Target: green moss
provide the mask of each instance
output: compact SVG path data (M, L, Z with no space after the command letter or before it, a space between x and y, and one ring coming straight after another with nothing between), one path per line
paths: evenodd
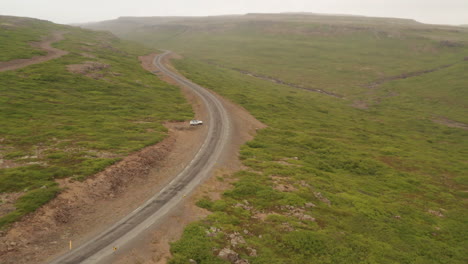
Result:
M4 227L8 225L19 219L23 215L34 211L41 206L56 196L56 194L60 191L58 187L54 184L50 184L49 186L45 185L37 189L28 192L24 195L19 198L15 205L16 210L5 215L0 218L0 227L4 228Z
M199 263L205 263L209 264L224 263L228 263L219 259L212 254L211 251L214 246L217 244L205 235L207 230L204 227L197 224L191 224L185 228L183 235L182 234L183 239L177 242L171 243L171 252L175 257L168 262L171 264L177 264L188 263L188 259L192 259ZM186 257L190 255L190 258Z
M167 136L167 129L163 126L163 122L189 120L194 116L191 107L186 101L179 88L165 83L141 67L138 57L155 51L137 44L121 40L109 33L97 32L30 19L10 17L0 17L0 43L0 61L34 56L37 52L27 43L48 35L55 31L66 32L64 40L53 45L70 53L56 60L33 65L14 71L7 71L0 73L0 113L0 132L1 144L8 152L0 152L0 158L13 161L20 167L0 169L0 192L14 192L32 190L53 184L57 178L71 177L81 180L102 170L116 162L126 155L159 142ZM97 62L108 66L93 72L97 77L93 78L70 72L67 65L82 64L90 61ZM30 211L18 209L7 217L9 222ZM3 23L16 25L4 30ZM43 203L31 203L31 208Z
M2 44L0 47L0 61L9 61L15 59L25 59L40 55L45 55L46 52L32 46L30 43L40 41L44 37L50 34L53 29L60 30L62 27L47 21L25 18L0 16L0 25L1 29L0 34L0 41Z
M206 228L215 225L228 232L248 230L247 245L257 249L259 256L251 259L243 250L237 250L253 263L464 263L462 237L467 235L467 213L463 192L466 188L467 133L464 129L446 126L432 121L441 116L453 121L465 123L467 95L466 62L462 61L468 45L458 49L446 49L430 39L451 35L442 28L433 28L430 35L405 26L394 28L372 26L359 32L346 33L334 32L329 36L294 35L304 24L277 22L276 29L283 29L287 37L265 33L270 23L246 29L244 22L229 22L235 25L222 33L183 34L179 37L157 42L165 43L185 55L185 59L173 61L177 69L193 81L215 91L245 108L269 127L257 132L256 138L241 147L240 158L247 169L232 175L238 180L218 203L225 205L199 223ZM387 76L433 68L445 63L455 65L415 77L389 81L372 90L366 89L367 84L380 78L379 73ZM318 87L345 95L343 100L246 75L236 68L307 87ZM369 36L375 27L384 32L397 30L406 37L399 39L387 37L377 40ZM365 110L352 107L354 100L365 100L371 108ZM282 193L274 186L285 182L296 189ZM297 209L313 217L315 221L302 220L294 214ZM451 36L467 44L468 33L464 31ZM419 51L415 53L407 47L434 47L431 52ZM229 246L229 240L216 241L218 248ZM250 210L232 206L236 204L250 206ZM439 211L444 217L435 216L428 210ZM258 217L258 213L269 215L264 221ZM313 203L316 207L306 207L306 203ZM209 210L215 211L211 200Z

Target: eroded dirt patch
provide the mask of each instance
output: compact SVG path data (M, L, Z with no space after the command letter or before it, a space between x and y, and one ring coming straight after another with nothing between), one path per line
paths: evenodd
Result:
M7 214L16 210L15 204L19 197L20 198L24 193L22 192L15 192L13 193L0 193L0 217L7 215Z
M0 169L2 169L13 168L22 166L22 165L14 161L6 159L0 158Z
M459 128L466 130L468 130L468 124L463 123L448 119L449 118L442 117L439 117L432 119L433 122L450 127Z
M78 74L84 75L91 78L96 79L102 79L105 75L102 71L106 69L110 68L110 65L92 61L87 61L81 64L77 64L67 65L67 70L73 73Z
M79 54L82 56L88 58L96 58L96 56L90 53L82 52L84 53Z
M366 102L362 100L357 100L353 102L352 107L359 109L361 109L365 110L369 108L369 104Z
M297 191L297 189L287 178L279 176L271 176L272 179L274 184L273 188L281 192L292 192Z

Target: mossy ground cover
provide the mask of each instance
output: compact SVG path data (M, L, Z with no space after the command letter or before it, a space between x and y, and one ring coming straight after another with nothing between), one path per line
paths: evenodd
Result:
M345 101L270 83L227 70L186 59L176 62L177 68L194 81L212 89L242 105L269 127L259 132L255 139L241 148L241 159L249 169L232 176L238 179L233 189L225 193L222 202L205 205L215 213L196 225L207 230L213 225L227 233L249 231L246 244L257 249L260 257L249 257L244 248L239 251L253 263L463 263L466 232L466 160L467 132L461 129L445 127L432 122L430 111L424 111L425 100L412 97L411 107L395 108L398 104L385 103L372 110L354 109ZM174 263L179 263L177 259L197 258L198 254L188 253L189 232L172 248L175 255ZM309 201L318 206L305 209L316 221L303 221L289 215L289 210L281 206L303 207ZM277 176L298 189L287 193L275 189ZM226 237L215 239L205 236L202 241L218 242L218 248L230 245ZM250 210L243 210L234 206L245 201L254 207ZM254 218L256 212L271 214L265 221ZM283 231L285 223L293 227L294 231ZM329 200L331 205L323 201L322 196Z
M190 105L186 102L178 88L160 81L141 67L137 57L155 51L133 43L122 41L107 33L99 33L66 26L54 25L53 30L66 31L65 40L53 45L70 53L62 58L30 66L19 70L0 73L0 132L2 161L12 162L17 166L0 169L0 192L24 192L24 196L19 199L16 204L17 210L0 218L0 227L15 220L19 217L34 210L55 196L58 190L55 179L69 177L80 180L100 171L132 152L161 141L167 134L167 130L161 123L168 121L181 121L190 119L193 115ZM66 66L86 63L92 61L108 66L94 70L98 79L69 72ZM20 34L20 29L15 28L9 34ZM49 31L39 31L35 32L40 35ZM26 30L32 30L36 27L26 27Z
M467 80L467 31L462 29L423 25L400 20L386 21L348 17L340 22L326 16L323 21L310 21L299 15L280 19L251 18L189 19L148 27L121 34L185 54L185 59L174 62L177 69L195 82L209 88L243 106L258 119L268 125L253 140L242 147L240 156L247 169L230 176L236 180L232 189L225 192L221 200L202 199L197 204L212 211L212 215L187 227L181 239L172 245L173 263L185 263L190 259L203 263L223 263L216 255L223 247L230 247L252 263L466 263L467 211L467 131L432 122L438 115L466 124ZM344 95L344 100L281 85L243 74L234 69L247 71L301 85L320 88ZM230 234L241 233L246 242L233 247ZM354 99L368 102L368 109L352 108ZM424 71L418 76L394 79L390 77ZM383 79L388 79L374 88L368 85ZM442 65L452 66L425 73ZM258 256L252 256L250 248L256 249Z
M45 55L45 52L35 48L32 48L31 43L39 41L45 36L49 34L53 30L61 27L50 22L27 18L21 18L4 16L0 16L0 43L3 43L0 47L0 61L9 61L15 59L26 59L38 55Z
M351 97L366 91L362 85L385 77L437 68L438 66L462 62L467 53L467 46L459 44L468 41L467 29L425 25L403 21L349 18L274 16L248 16L229 19L225 18L187 19L160 24L154 26L144 25L145 21L138 21L128 25L137 26L126 32L118 32L121 37L140 41L146 44L177 51L186 56L231 68L240 69L262 75L276 78L281 77L282 81L324 90Z

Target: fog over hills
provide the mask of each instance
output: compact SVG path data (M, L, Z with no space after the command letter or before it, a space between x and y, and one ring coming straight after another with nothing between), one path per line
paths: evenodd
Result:
M454 13L441 12L449 7L461 13L466 1L448 0L440 7L436 1L411 0L397 10L402 1L366 0L358 1L379 7L381 17L303 12L276 13L275 7L291 6L292 11L315 10L301 7L325 1L290 0L250 1L264 8L241 10L245 15L185 16L218 14L239 4L233 1L173 1L163 4L157 0L112 1L29 1L49 5L43 12L71 10L89 20L132 14L76 27L22 17L0 16L0 192L0 263L41 263L64 251L81 261L57 261L56 263L97 261L96 249L110 255L109 263L147 263L167 260L169 264L206 263L214 264L383 263L465 264L468 209L468 25ZM414 5L420 13L437 10L441 16L426 15L427 21L447 21L452 15L460 26L425 24L415 15ZM339 14L362 7L343 0L347 10L335 9ZM396 13L417 19L384 17ZM87 13L79 11L90 2L95 4ZM124 233L137 238L126 241ZM177 208L166 214L167 205ZM174 86L170 76L182 86ZM208 9L200 2L213 4ZM97 239L86 240L99 232Z
M240 158L246 169L220 179L224 182L234 179L234 185L217 198L206 196L197 201L197 205L212 212L210 216L187 227L181 239L172 245L171 252L174 257L170 263L181 264L191 259L201 263L223 263L219 260L227 255L244 263L447 263L464 264L466 254L461 241L466 240L466 207L467 171L468 89L468 27L425 24L412 19L301 13L251 13L239 16L182 17L126 17L84 26L95 29L109 30L123 38L143 43L150 47L172 50L181 56L172 61L175 68L187 78L242 106L269 127L259 131L255 138L241 148Z

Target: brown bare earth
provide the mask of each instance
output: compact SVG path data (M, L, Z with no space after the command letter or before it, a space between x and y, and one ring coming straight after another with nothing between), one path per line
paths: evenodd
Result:
M450 127L458 128L466 130L468 130L468 124L463 123L451 120L447 118L443 117L433 118L433 122Z
M20 198L23 194L24 196L24 192L16 192L12 193L1 193L0 196L0 216L2 216L6 215L11 212L16 210L15 204L19 197Z
M67 70L73 73L84 75L88 77L90 77L94 79L102 79L105 75L99 72L103 70L107 69L111 66L110 65L97 62L89 61L87 61L81 64L77 64L67 65Z
M165 140L131 155L114 165L82 182L60 181L60 186L65 189L56 198L33 213L26 216L6 231L0 233L0 263L39 263L47 261L68 250L70 240L75 248L128 214L161 189L190 162L199 148L206 134L206 127L191 128L185 123L166 123L170 133ZM198 197L208 194L214 198L219 198L219 193L229 186L228 181L221 182L212 177L179 207L162 221L159 228L140 240L144 246L140 246L136 242L135 248L127 251L119 250L115 257L122 257L119 263L134 263L138 259L142 259L147 263L164 263L169 253L169 242L178 238L186 224L208 214L193 204ZM223 162L214 174L221 177L240 168L240 163L237 158L237 152L240 145L247 140L252 138L255 130L264 126L243 109L231 103L224 101L231 116L235 130L229 149L224 155ZM193 106L197 119L204 120L207 116L206 109L196 96L187 89L182 88L187 99ZM140 58L143 68L155 72L151 62L154 55Z
M48 54L44 56L36 56L29 59L21 59L13 60L5 62L0 62L0 72L19 69L27 66L43 62L61 57L69 53L63 50L58 49L51 46L51 44L60 41L64 39L63 32L56 32L44 39L43 41L30 44L34 47L36 47L48 52Z

